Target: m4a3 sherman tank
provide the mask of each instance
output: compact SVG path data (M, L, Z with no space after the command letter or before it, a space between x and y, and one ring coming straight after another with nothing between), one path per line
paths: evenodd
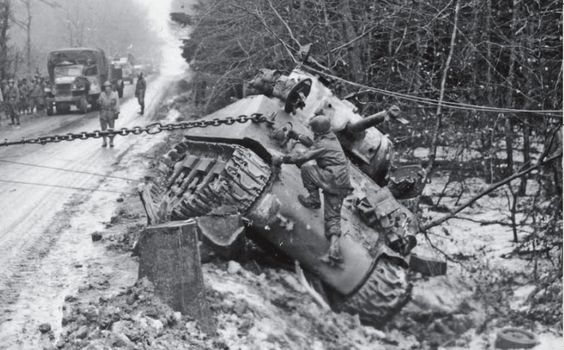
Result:
M299 168L294 165L279 165L272 160L290 152L299 152L303 145L285 136L289 128L302 135L312 136L307 120L321 107L334 110L333 128L341 139L351 132L357 140L349 140L347 152L362 155L361 151L373 147L372 154L377 154L390 143L384 136L364 131L371 123L354 113L351 106L337 98L314 77L295 70L278 88L275 83L267 94L248 96L212 114L198 120L209 126L190 130L183 140L164 156L154 175L140 192L151 225L173 220L196 219L204 243L223 251L245 239L251 239L261 246L299 262L308 275L316 279L315 287L334 310L358 314L363 323L378 326L383 325L409 301L412 289L406 274L410 252L414 245L418 226L415 216L396 200L389 189L378 184L381 174L369 168L369 164L381 168L389 167L389 153L366 159L364 167L351 164L352 194L347 197L341 211L341 226L343 234L339 241L343 262L335 266L327 263L321 258L327 253L330 244L324 233L323 211L304 208L297 200L298 195L307 193L303 186Z

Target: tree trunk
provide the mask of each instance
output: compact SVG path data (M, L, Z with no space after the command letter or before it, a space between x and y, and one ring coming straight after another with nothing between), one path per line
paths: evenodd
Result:
M10 22L11 4L10 0L3 0L1 4L0 33L0 74L3 80L4 79L8 78L9 69L8 50L8 31Z
M487 65L486 74L486 85L485 85L487 101L488 105L494 105L493 93L494 89L492 85L492 68L491 64L493 55L492 54L491 29L491 23L492 5L491 0L487 0L486 3L485 26L482 41L486 43L486 60L487 58L486 67ZM494 148L495 142L495 137L497 122L499 115L498 115L493 124L489 138L490 142L489 143L487 163L488 172L487 183L492 184L495 180L495 165L496 153Z
M138 245L139 249L139 264L138 279L146 277L155 285L155 293L172 308L196 319L207 332L215 330L209 307L206 300L200 258L197 225L193 219L188 221L172 222L158 225L150 226L141 234Z
M326 54L326 61L327 66L331 68L333 64L332 54L331 53L328 34L330 33L330 23L327 9L327 5L325 1L326 0L322 0L318 3L320 3L321 9L323 13L324 25L325 30L322 32Z
M26 0L25 3L27 15L26 30L26 53L27 73L30 77L32 73L31 54L31 27L32 23L31 4L31 0Z
M438 140L442 123L442 105L444 98L444 93L446 85L446 81L456 42L456 37L458 29L458 22L460 6L460 0L457 0L455 5L453 27L451 36L449 52L443 71L441 82L440 92L438 104L436 112L436 120L433 132L433 136L431 144L431 149L429 161L427 168L427 176L430 176L431 172L433 169L438 146Z
M515 37L515 33L519 0L513 0L511 24L510 25L510 36L511 40L508 46L510 46L509 65L507 76L507 83L506 104L508 108L512 108L514 103L513 93L514 87L513 85L514 81L514 72L516 56L515 47L516 42ZM513 123L511 115L505 115L505 130L506 152L506 163L507 167L505 176L509 176L513 171L514 166L513 151L513 142L514 138L513 131Z
M353 81L358 82L362 81L363 72L362 74L361 53L359 48L359 44L360 43L356 42L350 45L351 49L349 54L350 62L350 76ZM344 0L342 6L342 12L344 21L345 35L345 42L351 40L357 36L357 33L353 25L354 20L351 8L351 4L350 0Z

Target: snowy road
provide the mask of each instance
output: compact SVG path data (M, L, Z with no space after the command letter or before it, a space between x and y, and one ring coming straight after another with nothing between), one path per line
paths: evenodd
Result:
M110 220L118 194L136 183L106 176L117 176L136 180L140 178L143 165L138 156L163 137L153 137L148 135L116 137L116 148L101 148L101 140L96 139L40 145L25 145L0 148L0 349L26 349L36 335L38 323L48 322L55 326L60 323L60 307L66 294L75 289L85 272L84 263L100 253L89 237L92 232L104 229L104 223ZM76 114L37 118L26 123L19 129L11 129L5 126L0 129L0 139L16 139L47 134L98 130L99 126L97 111L84 115ZM146 97L148 114L139 116L137 101L131 97L133 91L128 91L121 104L121 113L115 127L142 126L150 122L158 103L172 86L170 79L159 77L149 84Z

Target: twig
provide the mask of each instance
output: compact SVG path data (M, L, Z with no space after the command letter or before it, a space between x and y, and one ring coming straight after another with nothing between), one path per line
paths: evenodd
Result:
M369 34L373 31L378 28L381 23L377 23L379 24L373 26L356 37L343 44L336 47L330 50L331 53L333 53L352 44L361 39L365 36Z
M507 226L511 226L511 224L498 220L480 220L474 219L467 217L460 216L456 216L456 219L465 220L472 222L477 223L484 226L487 225L496 225Z
M448 261L452 262L457 263L464 267L461 262L453 258L448 254L441 249L439 248L435 245L433 243L426 232L424 232L424 235L427 241L431 248L435 250L439 253Z
M288 32L292 40L298 47L302 47L302 46L295 36L290 27L288 23L287 23L276 9L270 0L267 0L269 6L279 20L284 26ZM319 68L325 70L323 71L331 72L333 71L328 67L323 65L310 55L309 60ZM295 58L293 54L291 54L292 58L294 62L299 63ZM288 45L287 47L295 51L299 51L292 48ZM267 25L265 21L263 21L263 25ZM273 32L269 30L271 33ZM280 38L277 39L281 40Z
M330 306L326 303L322 296L316 291L313 288L309 283L306 278L303 271L300 266L298 261L296 259L295 264L295 268L298 280L305 289L321 307L323 309L327 311L331 310Z
M270 8L272 9L274 13L280 21L285 27L294 43L300 47L301 45L294 35L289 25L283 18L275 8L270 0L267 0L268 3Z

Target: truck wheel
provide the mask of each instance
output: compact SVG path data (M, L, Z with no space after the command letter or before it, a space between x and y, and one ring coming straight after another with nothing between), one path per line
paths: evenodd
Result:
M400 311L411 298L412 285L408 281L406 269L388 258L382 257L377 261L376 266L368 279L356 293L350 297L333 305L336 310L358 315L363 324L380 327L389 321L394 315Z
M80 99L79 106L78 106L80 111L82 114L86 114L88 111L88 102L86 98L87 97L84 97Z

